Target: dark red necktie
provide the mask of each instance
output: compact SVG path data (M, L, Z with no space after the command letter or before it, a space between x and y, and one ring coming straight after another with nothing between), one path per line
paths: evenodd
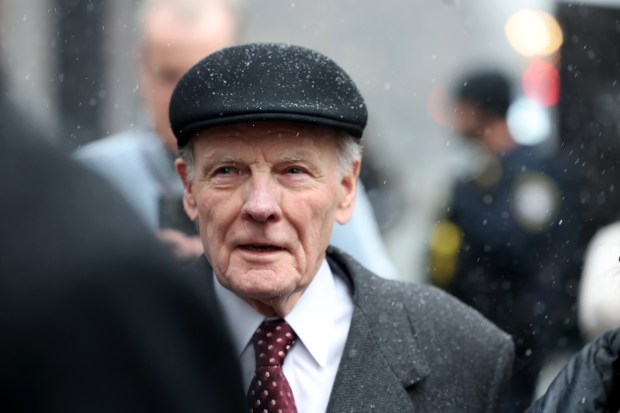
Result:
M282 370L282 365L288 352L296 342L296 334L285 320L264 321L254 334L252 339L255 351L256 365L256 370L248 391L247 397L251 413L297 413L293 395L289 384Z

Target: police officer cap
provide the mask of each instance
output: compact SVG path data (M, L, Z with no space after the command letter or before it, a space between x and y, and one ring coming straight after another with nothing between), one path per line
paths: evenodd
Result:
M367 121L367 110L362 96L351 78L333 61L320 53L306 48L284 44L259 43L229 47L209 55L194 66L181 78L172 95L169 111L171 126L180 148L184 147L192 136L207 128L235 123L272 120L302 122L332 127L345 131L359 140Z

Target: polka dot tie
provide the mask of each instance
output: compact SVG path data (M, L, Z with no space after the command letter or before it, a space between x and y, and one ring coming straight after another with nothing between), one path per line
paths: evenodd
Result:
M285 320L266 321L261 324L254 334L252 339L255 351L256 363L256 371L249 388L247 397L251 413L296 413L297 411L290 386L282 370L282 365L288 352L296 342L296 335L286 321Z

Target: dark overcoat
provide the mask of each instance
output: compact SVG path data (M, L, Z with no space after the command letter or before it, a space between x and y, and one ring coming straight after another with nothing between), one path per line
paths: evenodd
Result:
M104 181L45 144L45 138L39 136L0 95L0 256L0 411L16 413L131 412L245 412L245 398L236 394L241 382L239 371L228 367L236 362L221 321L210 313L198 290L174 263L168 253L130 208Z

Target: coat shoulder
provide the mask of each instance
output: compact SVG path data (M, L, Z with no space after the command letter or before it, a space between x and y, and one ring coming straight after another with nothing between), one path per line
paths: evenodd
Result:
M411 314L416 317L415 324L420 328L433 329L439 334L448 334L452 337L458 337L465 341L481 339L485 341L491 338L499 342L511 340L508 334L501 330L476 310L449 294L433 286L411 283L404 283L399 290L403 292L403 298Z
M416 405L435 411L491 412L498 409L511 374L515 348L510 337L475 310L443 291L428 285L383 279L366 270L345 254L336 253L335 258L350 276L355 305L367 321L369 328L395 372L402 377L408 376L404 372L416 365L417 375L423 378L406 390Z
M442 409L452 409L458 407L462 411L497 411L499 407L511 376L514 357L514 346L510 336L498 328L475 310L446 293L432 286L383 280L375 280L382 287L378 291L377 298L397 300L408 318L417 348L424 354L429 374L414 392L424 392L426 400L434 400L436 406L443 405Z
M477 311L446 292L430 285L404 281L384 279L367 270L346 254L337 255L341 260L340 264L351 275L355 300L362 307L373 311L383 311L389 309L406 312L411 319L412 326L418 330L433 335L456 337L465 341L481 339L482 340L494 339L499 343L511 340L509 336L493 324Z
M386 302L390 307L394 303L405 311L417 336L422 336L426 340L440 342L459 342L462 348L469 346L474 347L489 348L492 344L497 348L512 349L512 341L510 336L496 326L477 311L444 291L430 285L382 279L372 274L367 275L377 287L373 288L376 294L374 308L381 308Z

